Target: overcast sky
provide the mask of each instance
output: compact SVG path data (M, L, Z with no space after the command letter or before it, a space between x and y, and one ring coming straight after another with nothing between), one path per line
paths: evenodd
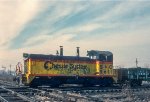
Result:
M80 0L30 0L0 0L0 69L2 65L8 67L10 64L14 67L18 62L22 62L23 58L22 56L23 52L30 53L55 54L58 49L60 45L64 46L64 55L75 55L77 45L80 46L80 51L82 56L86 56L86 50L102 50L111 51L114 55L114 66L120 66L131 67L135 66L135 59L138 58L139 66L146 66L150 65L150 1L116 1Z

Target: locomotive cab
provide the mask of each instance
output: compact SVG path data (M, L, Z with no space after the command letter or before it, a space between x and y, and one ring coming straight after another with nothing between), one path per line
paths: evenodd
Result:
M113 73L113 54L111 52L107 51L103 51L91 50L92 51L87 51L87 56L89 56L89 58L95 60L96 62L96 74L97 76L101 76L102 79L100 79L104 81L101 83L108 83L112 84L114 82Z
M113 54L111 52L107 51L103 51L91 50L92 51L87 51L87 56L89 56L89 58L94 59L101 61L113 62Z

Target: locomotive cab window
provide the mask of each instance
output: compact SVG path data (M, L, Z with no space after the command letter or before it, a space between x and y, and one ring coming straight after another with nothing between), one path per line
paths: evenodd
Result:
M102 61L106 61L107 58L106 57L104 54L99 54L99 60Z
M91 59L97 59L97 56L90 56Z
M87 57L88 55L90 59L96 59L100 61L107 61L112 62L113 60L113 54L111 52L107 51L102 51L94 50L90 50L92 51L87 51Z
M107 61L112 62L113 60L113 55L109 55L108 57L107 55Z
M99 54L99 60L102 61L107 61L112 62L113 60L113 55L109 55Z

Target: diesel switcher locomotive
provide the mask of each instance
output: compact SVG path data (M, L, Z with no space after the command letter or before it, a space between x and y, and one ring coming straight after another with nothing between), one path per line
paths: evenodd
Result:
M85 86L90 86L97 85L104 86L108 86L112 85L114 80L113 69L113 55L111 52L107 51L99 51L95 50L87 51L87 56L89 57L80 57L79 48L78 46L76 51L77 55L75 56L64 56L63 53L63 48L64 47L60 46L60 53L59 55L58 50L56 55L52 55L34 54L29 54L25 53L23 54L24 60L24 70L23 79L22 77L23 84L27 85L31 87L35 87L43 85L45 85L53 87L57 87L63 84L77 84Z
M142 84L142 81L150 81L150 68L143 68L139 67L135 68L124 68L114 69L113 66L113 54L109 51L101 51L93 50L87 51L87 57L80 57L79 48L80 47L77 47L76 56L64 56L63 53L63 48L64 47L60 46L60 55L57 50L56 55L52 55L34 54L29 54L25 53L23 54L24 60L24 72L22 76L22 81L24 85L27 85L31 87L35 87L44 85L53 87L57 87L63 84L77 84L85 86L92 86L96 85L101 86L112 86L113 84L117 84L121 85L127 82L132 86L138 86ZM20 68L18 63L18 68Z

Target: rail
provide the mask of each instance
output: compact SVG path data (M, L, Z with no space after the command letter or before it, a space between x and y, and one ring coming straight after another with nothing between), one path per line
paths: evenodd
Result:
M9 102L11 98L15 99L18 100L16 99L22 100L26 102L35 102L35 100L20 94L21 93L18 93L14 91L4 87L5 86L0 86L1 92L0 91L1 95L0 93L0 99L5 102ZM7 96L8 94L8 98Z
M132 101L135 101L135 99L142 101L143 98L140 100L136 95L140 96L140 98L142 94L138 94L141 92L144 92L143 97L145 97L146 96L145 100L150 100L149 98L150 94L150 86L144 86L132 88L128 86L122 87L69 87L63 88L65 87L55 88L45 87L31 88L23 86L19 87L17 86L13 86L9 85L9 83L5 82L8 83L4 85L1 82L0 93L3 93L1 91L5 91L4 93L10 93L5 95L5 96L7 95L9 96L11 94L11 98L12 97L17 100L18 98L26 102L31 102L50 101L51 102L56 101L60 101L64 102L69 101L69 102L82 101L90 102L105 101L108 99L114 100L113 101L108 101L111 102L118 100L122 100L131 99L132 97ZM0 94L0 101L4 102L8 102L8 97L3 97L3 95ZM18 100L17 102L19 102Z

